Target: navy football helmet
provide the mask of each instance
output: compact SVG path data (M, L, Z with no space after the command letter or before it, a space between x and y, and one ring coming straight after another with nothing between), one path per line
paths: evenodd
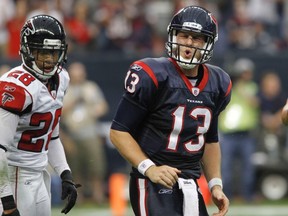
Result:
M175 14L172 19L167 29L168 33L168 40L166 43L166 48L168 56L176 60L180 67L186 69L192 69L195 65L204 63L210 60L212 56L213 52L214 45L218 38L218 29L217 22L215 18L209 11L204 8L197 6L189 6L182 9ZM185 45L177 43L176 36L179 31L188 32L193 32L205 36L206 43L202 48L191 46L189 46L195 50L193 56L190 60L185 59L180 56L179 51L180 46L185 46ZM195 57L197 50L202 54L200 59L196 59Z
M40 80L45 81L55 74L62 65L66 62L67 58L67 50L66 35L63 27L61 23L56 19L48 15L36 15L26 21L21 31L20 53L23 63L27 69L40 79ZM44 64L48 64L43 61L42 64L44 66L39 68L36 63L38 56L38 52L49 53L56 56L56 60L53 59L53 63L50 63L49 70L45 68Z

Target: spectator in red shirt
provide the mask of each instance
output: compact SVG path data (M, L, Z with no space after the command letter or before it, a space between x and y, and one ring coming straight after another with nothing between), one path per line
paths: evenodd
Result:
M92 43L94 37L96 32L96 27L90 22L89 15L89 8L88 4L84 1L80 1L76 3L74 8L74 12L72 16L66 19L65 23L66 31L67 35L70 40L70 44L69 45L71 49L79 51L78 48L79 48L83 47L84 49L90 47L90 43Z
M6 54L7 58L14 59L20 58L19 52L20 42L20 35L21 29L26 19L27 6L27 2L25 1L16 1L16 12L14 17L7 21L6 26L8 34L7 43L7 49Z

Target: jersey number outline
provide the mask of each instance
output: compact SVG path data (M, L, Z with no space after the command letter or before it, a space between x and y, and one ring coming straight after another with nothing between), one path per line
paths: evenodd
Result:
M34 126L39 127L42 123L43 125L44 126L40 129L34 130L27 130L22 133L20 140L18 143L18 149L26 151L35 152L41 152L43 149L44 144L45 146L45 150L48 150L48 146L50 142L53 130L54 130L59 121L59 120L61 113L62 108L60 108L55 111L55 116L53 121L53 115L51 112L43 113L33 113L31 117L30 124L30 126ZM48 137L45 144L45 139L37 139L38 138L47 134L51 126L51 122L52 124L52 129L50 133L49 132ZM34 140L36 139L36 142L33 142L33 138Z
M20 80L25 86L27 86L31 84L32 82L36 80L36 78L35 78L31 75L27 73L23 73L22 71L16 71L11 73L7 76L9 77L10 76Z
M205 143L205 140L204 135L208 130L210 126L211 122L211 113L209 109L204 107L197 107L193 109L192 109L189 115L191 118L198 122L198 126L196 132L197 137L198 135L198 139L194 140L191 140L185 143L184 142L184 147L187 152L196 152L200 150L201 150ZM172 113L173 119L173 127L172 131L169 136L168 140L167 149L171 151L176 151L178 147L179 141L179 135L180 135L183 128L184 120L184 116L186 109L184 106L180 106Z
M126 90L131 93L134 93L136 89L136 85L137 85L140 79L138 75L134 73L131 74L131 73L130 69L127 73L127 75L126 75L124 83L125 87ZM131 75L131 80L129 84L130 85L127 85L127 81L130 75Z

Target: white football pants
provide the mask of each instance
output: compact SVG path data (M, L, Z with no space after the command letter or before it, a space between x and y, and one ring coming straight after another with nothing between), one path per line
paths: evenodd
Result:
M50 187L51 183L50 174L46 171L40 171L36 172L36 171L30 169L17 167L9 166L9 176L16 204L21 216L51 216L51 196ZM3 211L1 201L0 199L0 214Z

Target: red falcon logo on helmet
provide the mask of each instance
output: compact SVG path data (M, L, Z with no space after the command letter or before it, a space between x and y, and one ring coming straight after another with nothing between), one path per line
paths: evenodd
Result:
M27 35L33 34L35 33L35 29L33 23L29 20L28 20L23 27L23 33L21 33L25 35L29 36Z

